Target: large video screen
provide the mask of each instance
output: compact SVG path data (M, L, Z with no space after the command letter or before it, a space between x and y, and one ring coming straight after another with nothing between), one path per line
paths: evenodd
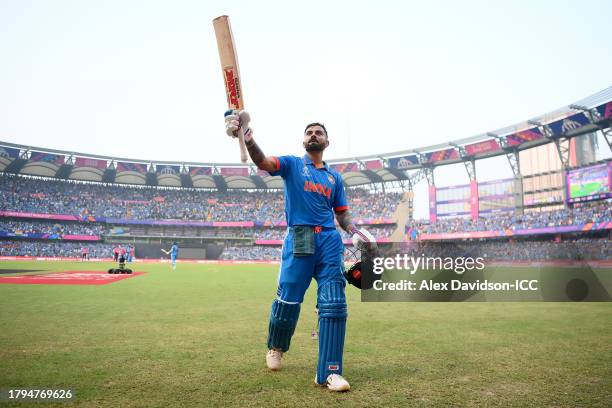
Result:
M598 165L569 171L567 175L568 201L573 202L607 198L612 196L610 184L610 166L607 164Z

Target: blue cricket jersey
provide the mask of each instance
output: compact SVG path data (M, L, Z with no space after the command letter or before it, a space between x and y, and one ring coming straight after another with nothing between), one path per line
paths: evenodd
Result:
M177 245L173 245L171 248L170 253L171 251L171 257L172 257L176 258L178 255L179 249Z
M284 195L285 199L285 215L288 226L305 225L335 228L334 219L334 211L338 212L348 209L342 177L325 163L323 168L316 168L309 156L305 155L304 157L288 156L275 157L276 163L276 170L270 173L272 176L280 175L283 179L285 187Z

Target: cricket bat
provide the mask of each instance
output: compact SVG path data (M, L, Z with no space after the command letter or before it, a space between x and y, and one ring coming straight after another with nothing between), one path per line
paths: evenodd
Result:
M230 24L228 16L224 15L214 19L213 24L219 52L228 105L228 109L242 110L245 108L236 51ZM247 153L243 131L240 129L237 135L239 140L241 163L247 163Z

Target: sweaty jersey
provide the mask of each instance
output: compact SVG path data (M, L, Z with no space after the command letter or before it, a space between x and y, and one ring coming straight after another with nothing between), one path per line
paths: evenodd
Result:
M316 168L309 156L305 155L304 157L288 156L275 157L276 163L276 170L270 173L272 176L280 175L283 179L285 187L285 215L288 226L305 225L335 228L334 219L334 212L343 211L348 209L343 182L340 175L326 164L321 168Z

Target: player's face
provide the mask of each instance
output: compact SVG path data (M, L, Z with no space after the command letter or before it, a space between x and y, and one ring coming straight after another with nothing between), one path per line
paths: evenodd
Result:
M329 144L325 130L320 126L316 125L308 128L304 134L304 138L303 145L306 151L323 151Z

